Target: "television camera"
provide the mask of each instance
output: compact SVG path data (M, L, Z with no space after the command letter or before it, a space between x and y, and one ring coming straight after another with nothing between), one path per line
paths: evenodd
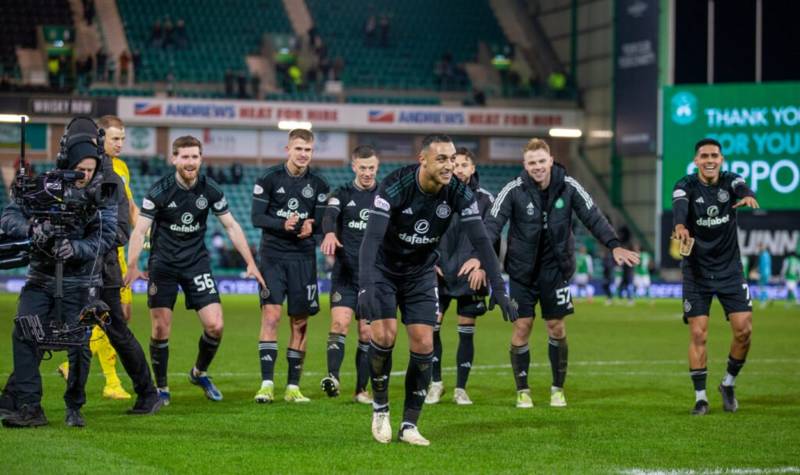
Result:
M61 139L56 168L33 177L25 163L25 118L21 120L21 151L19 165L12 188L13 201L30 217L32 225L46 227L48 238L43 242L29 239L11 240L0 235L0 269L23 267L29 264L32 254L54 261L55 273L55 284L53 318L44 325L39 315L18 315L15 320L24 338L35 343L41 351L63 350L85 344L87 335L95 324L105 327L108 321L109 307L98 299L83 308L76 323L66 324L62 313L64 260L53 251L68 237L70 231L88 222L96 212L100 199L100 189L94 190L88 187L78 188L76 182L84 178L84 173L67 169L68 154L71 147L80 143L91 143L97 147L97 157L104 157L104 133L90 118L78 117L71 121Z

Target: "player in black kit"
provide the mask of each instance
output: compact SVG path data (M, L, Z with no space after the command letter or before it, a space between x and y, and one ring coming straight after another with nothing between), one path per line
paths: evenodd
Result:
M389 414L388 384L392 365L392 353L397 331L396 313L399 306L409 339L410 359L406 375L403 419L398 435L400 441L415 445L427 446L430 442L420 434L416 426L431 378L431 366L433 355L433 331L438 311L438 290L434 267L438 256L436 249L454 214L459 214L463 229L472 243L491 283L493 301L500 305L504 318L515 321L517 312L511 306L501 275L498 262L484 228L474 193L461 181L452 179L456 150L451 139L445 135L434 134L425 137L418 158L419 164L407 166L393 172L382 182L375 197L360 251L358 314L370 320L371 341L369 350L370 370L374 400L373 405L372 432L374 438L381 443L390 443L392 435Z
M220 401L223 397L206 372L218 349L223 333L223 314L218 290L211 272L210 258L204 240L209 209L220 220L234 246L247 264L247 275L255 278L263 286L264 282L258 270L241 227L230 212L226 199L219 185L212 178L199 174L202 163L202 143L194 137L184 135L173 142L171 160L177 171L160 179L152 186L143 201L141 211L129 242L128 271L125 277L125 286L142 277L148 279L148 305L151 314L152 326L150 349L151 359L160 397L168 404L170 399L167 377L169 351L168 347L173 311L179 285L184 291L186 308L196 310L204 328L195 365L189 372L190 382L201 387L209 400ZM152 224L151 251L149 262L149 276L138 269L138 262L145 237Z
M639 263L638 253L623 249L613 229L583 187L573 178L567 175L564 167L555 163L547 143L535 137L524 147L523 160L524 170L500 191L486 220L486 229L492 239L498 239L506 221L510 221L505 269L510 279L510 294L513 302L517 304L520 317L514 324L510 350L510 358L517 390L517 408L533 408L528 381L530 354L528 345L535 315L535 304L539 303L542 319L546 322L548 337L548 353L552 375L550 406L555 407L566 407L564 389L568 363L568 350L565 317L574 312L569 283L576 267L572 221L573 212L593 235L610 250L617 264L632 266Z
M291 334L287 350L288 378L284 399L288 402L306 403L310 400L300 392L299 385L306 348L306 333L308 317L319 312L314 234L319 231L330 188L326 181L309 167L313 152L314 136L309 130L295 129L288 134L287 163L270 167L256 182L253 192L252 221L254 226L263 230L259 253L260 268L266 279L266 287L261 290L260 300L262 311L259 352L262 380L261 386L255 397L257 403L268 403L274 400L274 369L278 351L277 342L282 302L287 299L287 313L291 320Z
M677 182L673 190L673 219L675 236L685 244L693 237L694 244L690 254L682 262L684 321L689 324L690 334L689 353L690 373L695 391L695 405L691 413L695 415L704 415L710 410L706 393L707 359L706 345L710 304L714 294L718 298L730 323L733 335L727 365L727 372L719 387L725 411L735 412L739 406L734 393L735 379L744 364L750 345L752 322L752 302L748 286L743 276L737 235L736 208L747 206L753 208L759 207L753 193L739 175L721 170L724 158L718 141L704 138L695 145L694 163L698 169L696 174L688 175Z
M444 390L441 374L442 345L440 335L440 324L453 298L457 304L459 343L456 356L457 370L457 380L452 400L460 405L471 405L472 402L466 392L466 385L473 361L474 351L473 339L477 317L486 313L485 297L487 293L485 273L467 236L463 234L459 220L453 220L442 239L438 250L440 257L436 270L439 277L439 301L440 311L434 331L434 355L432 371L432 381L425 400L428 405L438 403ZM466 148L459 147L456 154L454 174L457 179L467 184L475 194L482 220L486 216L495 198L489 192L479 186L479 179L476 171L474 154Z
M331 310L331 326L327 344L327 358L328 374L321 380L321 388L331 397L339 396L339 372L345 352L345 341L351 319L356 309L358 289L358 253L367 224L370 208L377 190L377 176L379 161L374 148L367 146L358 146L352 151L351 164L356 179L338 188L329 198L322 224L324 239L321 245L322 254L336 258L331 277L332 285L330 294ZM369 326L367 321L356 315L358 322L358 345L356 353L356 383L354 401L371 405L372 401L366 387L369 376L369 365L367 354L369 347Z

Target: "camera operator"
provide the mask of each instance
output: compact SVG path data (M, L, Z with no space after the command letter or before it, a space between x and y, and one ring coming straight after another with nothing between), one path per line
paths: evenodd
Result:
M64 179L64 199L69 201L70 209L77 210L73 218L63 220L66 237L56 239L58 217L33 219L34 211L26 201L24 206L14 202L6 207L0 219L0 228L12 239L31 239L30 263L26 283L20 294L17 315L38 315L44 328L49 328L58 317L56 263L60 259L63 263L63 294L60 319L67 325L77 326L82 308L99 297L98 288L101 284L102 256L114 249L117 217L117 208L109 200L115 186L104 181L100 168L102 153L96 144L98 137L83 133L72 137L68 128L57 165L58 170L72 170L83 173L83 177L70 184ZM11 412L3 421L5 427L30 427L46 425L47 420L41 406L42 384L39 368L44 352L32 341L25 338L18 321L12 334L14 369L7 383L0 405L6 413ZM85 423L80 411L85 401L85 385L89 369L91 356L87 339L79 346L73 346L67 351L71 369L64 396L66 407L65 421L68 426L83 427ZM47 191L50 183L44 182L43 190Z

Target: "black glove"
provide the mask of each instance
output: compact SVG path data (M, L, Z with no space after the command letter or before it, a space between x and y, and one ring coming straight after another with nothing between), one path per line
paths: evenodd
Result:
M376 298L374 286L372 285L367 288L363 288L358 292L357 313L360 318L370 321L375 318L380 318L380 306Z
M494 309L495 305L499 305L502 313L503 319L506 321L514 322L518 317L517 305L511 302L508 296L505 292L498 293L493 291L489 303L489 309L490 311Z
M41 246L53 237L54 228L48 219L42 222L36 222L32 224L29 230L29 236L33 244Z
M53 251L56 258L60 258L66 260L74 256L74 249L69 240L65 239L61 241L60 245L56 246Z

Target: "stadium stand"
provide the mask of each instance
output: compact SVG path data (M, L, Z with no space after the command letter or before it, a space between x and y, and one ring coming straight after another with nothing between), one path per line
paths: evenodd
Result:
M375 96L351 95L346 98L346 102L356 104L380 104L403 105L440 105L442 100L438 97L428 97L394 96Z
M151 97L155 95L155 91L151 89L124 88L96 87L88 90L88 94L91 96L100 97L117 97L121 96L126 97Z
M281 0L232 0L224 2L213 0L172 0L166 3L158 0L119 0L118 5L123 18L127 37L132 50L140 50L142 59L141 70L137 72L137 82L162 81L171 71L177 81L198 82L221 82L226 70L246 70L245 56L258 49L263 33L291 33L291 27ZM168 17L173 22L184 19L187 40L184 47L166 47L152 44L150 40L153 24L157 21L163 21Z
M451 53L454 65L471 61L476 57L480 40L491 44L507 42L488 3L483 0L443 0L432 2L425 0L408 0L401 2L386 0L370 1L368 9L362 0L341 0L334 2L323 0L305 0L308 6L320 35L329 48L329 56L347 58L342 81L349 87L404 89L438 89L433 72L436 62L446 53ZM364 26L370 15L387 15L389 22L388 46L382 47L378 44L371 46L365 44ZM455 85L454 89L467 89L467 82Z

